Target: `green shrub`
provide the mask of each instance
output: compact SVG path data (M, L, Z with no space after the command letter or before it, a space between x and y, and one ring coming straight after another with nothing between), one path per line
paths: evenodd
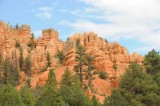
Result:
M96 70L94 70L93 73L93 75L99 74L100 73Z
M44 66L40 71L41 72L45 72L47 70L48 66L49 65Z
M62 64L64 63L65 56L66 56L64 52L65 51L61 51L59 50L56 56L59 60L59 63Z
M102 70L99 74L99 78L103 79L107 79L107 73L103 71Z

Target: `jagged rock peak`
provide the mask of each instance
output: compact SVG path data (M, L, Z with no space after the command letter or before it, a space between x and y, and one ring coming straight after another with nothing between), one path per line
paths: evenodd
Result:
M17 28L12 28L12 26L11 25L0 20L0 35L8 36L8 37L12 36L13 37L22 36L31 37L31 30L29 25L22 24L19 28L15 29Z

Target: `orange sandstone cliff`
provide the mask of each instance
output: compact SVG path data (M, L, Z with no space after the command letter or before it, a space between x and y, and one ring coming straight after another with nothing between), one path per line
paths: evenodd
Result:
M31 35L31 31L30 26L26 25L22 25L17 29L13 28L9 25L1 21L0 22L0 51L4 58L9 57L14 63L19 61L19 57L20 53L19 49L15 48L15 44L18 40L23 48L23 53L24 59L28 55L32 56L31 57L32 63L31 86L32 87L40 86L45 85L45 84L48 79L48 73L51 68L54 68L57 80L60 81L65 69L67 67L73 72L73 68L76 63L75 60L75 45L76 39L80 39L80 43L86 48L88 54L89 54L95 57L94 62L93 62L97 69L95 70L99 71L103 71L107 72L108 76L109 77L105 80L99 78L98 75L94 75L95 79L93 81L93 85L96 92L96 96L102 101L101 99L104 94L109 95L112 89L116 88L121 75L125 72L125 68L133 61L137 61L140 65L142 63L143 59L144 58L136 53L130 54L126 48L122 46L118 43L117 42L111 43L104 39L99 37L96 33L92 32L80 34L75 34L69 38L66 42L64 42L59 39L59 35L57 31L54 29L48 29L42 30L42 34L41 38L37 39L34 39L34 43L35 42L37 46L32 50L27 46L32 36ZM57 54L58 50L62 50L66 53L66 57L64 61L64 65L60 65L57 59L53 57ZM50 53L51 67L46 70L48 71L42 72L39 71L47 64L47 60L46 57L47 53ZM20 89L20 87L25 85L25 81L26 77L25 73L22 71L20 71L20 85L16 87L18 88L16 89ZM90 96L92 96L92 94L90 90L89 89L86 93ZM113 68L113 64L116 64L117 68L115 71Z

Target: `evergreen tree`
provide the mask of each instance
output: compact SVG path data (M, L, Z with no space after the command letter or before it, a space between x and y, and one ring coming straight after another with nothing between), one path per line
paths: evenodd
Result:
M83 74L84 70L83 67L85 63L85 58L86 54L85 51L86 51L84 47L80 44L80 40L78 38L76 41L76 53L75 60L77 63L77 65L75 65L74 69L76 72L78 76L79 74L81 89L83 86Z
M18 26L17 22L15 28L18 29L19 29L19 24Z
M19 63L20 69L22 72L24 65L23 52L23 51L22 47L21 49L20 47L20 52Z
M94 106L100 106L100 104L95 95L94 95L91 100L93 105Z
M39 99L38 100L36 104L36 106L70 106L64 102L61 96L57 90L58 89L56 89L52 86L48 85L48 87L47 85Z
M30 79L32 71L31 69L32 65L31 61L31 57L28 55L25 60L25 67L24 65L25 69L24 67L26 75L28 76L27 80L27 84L30 88Z
M69 69L67 68L66 67L65 72L62 76L61 85L62 86L66 85L71 87L71 86L73 82L73 77Z
M123 96L127 101L129 104L136 105L154 106L159 106L160 104L160 97L158 93L157 95L158 90L158 86L157 85L154 81L150 75L146 74L141 66L134 62L129 66L129 67L126 72L122 77L120 83L120 91Z
M93 77L92 76L92 72L95 68L95 66L93 64L94 57L89 55L86 55L85 62L86 67L87 65L86 73L86 77L88 81L88 83L87 87L91 86L92 84Z
M110 95L107 99L106 97L103 104L103 106L130 106L127 102L125 98L124 99L123 94L122 96L119 90L113 90L111 96Z
M129 67L126 72L122 77L120 82L119 89L117 90L113 90L111 96L104 100L104 106L159 106L160 104L160 97L158 93L157 95L158 90L158 86L157 85L152 78L152 76L151 76L146 73L145 72L141 66L134 62L129 66Z
M60 64L63 64L65 57L65 53L64 52L59 50L57 55L55 56L58 57Z
M78 77L68 77L71 75L69 74L65 74L68 73L67 70L66 73L62 76L66 76L61 79L63 80L67 78L71 79L73 78L73 80L67 81L68 82L63 84L65 85L61 85L60 88L60 93L62 96L65 102L69 104L69 106L92 106L92 102L85 94L84 90L82 88L81 90L79 79ZM71 81L73 83L70 85ZM70 83L68 83L69 81Z
M116 63L113 63L113 68L116 72L117 69L117 67Z
M57 83L56 77L54 71L54 69L51 69L48 74L48 80L46 85L48 85L56 87Z
M51 64L50 59L50 55L48 51L47 53L47 64L49 68Z
M31 74L31 69L32 65L31 61L31 57L28 55L25 60L25 72L28 76L28 80L30 78Z
M21 100L25 106L35 106L35 101L34 97L29 88L25 86L26 87L22 87L20 91Z
M3 84L10 84L14 86L18 85L19 83L19 72L17 68L13 66L14 65L10 62L9 58L6 58L3 64L3 69L2 76Z
M108 75L107 72L103 71L100 71L99 74L99 78L104 79L104 80L107 79Z
M92 101L87 97L89 96L86 96L84 91L85 90L81 89L81 86L79 82L79 79L76 78L72 89L73 94L72 101L72 103L71 101L69 105L72 106L92 106Z
M144 64L146 68L146 72L149 74L154 75L160 72L160 56L158 51L157 53L154 49L151 51L146 55L145 54Z
M13 84L11 85L16 86L20 83L19 82L20 79L19 72L18 68L13 66L13 71L12 69L13 75L12 73L13 79Z
M70 105L68 106L73 106L71 105L72 103L70 102L73 102L73 92L72 88L73 82L73 77L69 69L67 68L66 67L64 74L62 75L62 79L60 85L61 83L60 90L60 94L61 94L64 101Z
M60 95L62 95L63 100L68 104L70 105L68 106L77 106L72 104L74 104L74 99L75 101L73 89L71 86L65 85L61 85L60 88Z
M28 47L30 47L32 51L35 47L36 49L36 44L34 40L34 33L31 34L32 38L31 36L29 43L28 41Z
M4 70L3 63L3 58L1 52L0 55L0 86L4 85L3 84L3 74Z
M144 63L146 70L147 73L152 75L153 78L157 83L159 87L160 90L160 55L158 51L157 53L154 49L151 51L146 55L145 56ZM160 95L160 91L159 89L159 93Z
M12 86L8 84L4 85L6 86L1 87L0 92L0 106L23 106L22 101L21 103L21 98L18 91Z
M46 86L37 86L33 89L32 87L31 92L32 95L33 93L34 102L36 103L43 93L44 90Z

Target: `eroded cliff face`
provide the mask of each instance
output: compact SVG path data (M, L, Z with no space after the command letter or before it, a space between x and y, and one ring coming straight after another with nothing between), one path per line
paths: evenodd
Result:
M76 34L70 37L68 41L65 44L64 49L66 54L65 65L68 66L74 66L75 64L74 58L75 56L75 47L76 39L80 39L80 43L86 48L88 54L89 54L95 57L94 64L99 71L105 71L112 77L116 74L118 78L118 76L124 73L126 66L127 66L133 61L137 61L140 65L143 60L143 57L137 54L136 52L131 55L129 53L127 49L116 42L112 43L107 42L106 40L99 37L98 36L98 35L93 32L89 32L89 33L80 34ZM115 71L113 68L113 64L116 64L117 68Z
M95 75L95 79L93 82L94 88L97 89L97 93L101 95L104 93L107 95L109 95L111 90L112 89L118 86L118 82L120 78L120 76L124 73L126 68L132 61L136 61L140 64L142 63L143 59L144 58L136 53L136 52L132 54L129 54L128 50L124 47L120 45L120 44L116 42L112 43L107 42L107 40L100 38L97 34L93 32L89 32L89 33L78 34L72 35L74 36L69 37L68 41L65 44L64 49L66 54L65 65L68 66L72 66L72 67L76 64L74 60L75 60L75 47L76 39L80 39L80 43L86 48L88 54L93 56L95 57L94 62L93 62L96 67L98 71L103 71L107 72L108 76L108 79L105 80L99 79L99 77ZM116 70L112 67L114 63L117 67L117 69Z
M32 87L40 86L45 85L45 84L48 79L48 73L51 68L54 68L55 70L57 80L60 82L62 74L64 73L64 70L67 66L74 74L73 68L76 63L75 60L75 44L77 39L80 39L80 43L85 47L88 54L93 56L95 57L94 62L93 62L97 69L95 70L100 71L104 71L108 73L108 78L105 80L99 79L98 75L94 75L95 78L93 82L93 85L96 91L96 94L99 99L102 100L100 95L104 94L109 95L112 89L116 87L117 87L117 85L121 75L125 72L125 68L133 61L137 61L140 65L142 63L143 59L144 58L136 53L130 54L129 54L128 50L117 42L111 43L104 39L99 37L96 33L92 32L80 34L76 34L70 37L69 38L66 42L62 42L59 38L59 36L58 32L54 29L50 29L42 30L42 37L38 39L34 39L35 44L37 45L35 49L29 50L31 49L27 46L31 38L31 33L30 26L26 25L22 25L17 29L13 28L9 25L1 21L0 22L0 51L3 55L4 58L9 57L12 61L13 62L17 62L18 66L19 64L20 49L14 47L17 40L23 48L23 53L24 59L28 55L30 55L32 63L31 86ZM58 50L62 50L65 52L66 56L63 66L59 64L57 59L53 57L58 53ZM21 86L25 85L25 82L26 76L22 69L20 72L20 84L17 88L18 90ZM47 57L47 53L50 53L51 67L49 68L44 72L40 72L41 69L46 66L47 62L46 55ZM92 94L89 89L86 93L91 96ZM117 66L117 67L116 71L113 67L113 64Z

